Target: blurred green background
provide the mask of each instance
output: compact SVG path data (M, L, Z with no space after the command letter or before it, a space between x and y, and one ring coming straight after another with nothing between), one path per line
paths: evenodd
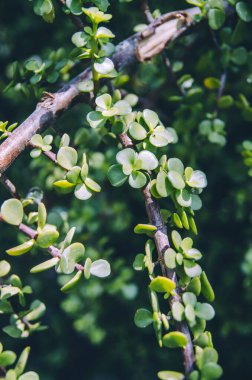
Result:
M27 344L33 346L29 366L40 373L42 380L65 380L70 378L90 380L150 380L155 378L158 370L181 369L181 353L158 348L152 327L140 331L134 325L133 318L137 307L148 307L147 276L141 272L134 272L132 265L135 255L143 251L145 238L133 234L135 224L147 222L142 195L126 186L112 189L106 178L107 169L115 160L116 145L102 143L101 138L85 124L85 116L89 108L84 104L79 104L55 122L55 126L61 131L67 131L80 151L86 151L90 155L93 177L102 184L103 192L90 200L82 203L70 195L59 195L52 188L52 179L58 172L44 157L32 161L27 150L7 172L23 197L34 186L43 189L51 220L55 221L63 234L69 226L77 226L77 239L85 244L91 257L106 257L112 265L112 274L107 280L92 279L70 295L61 294L56 274L50 271L35 276L29 275L29 268L40 262L43 252L36 250L31 254L11 260L15 273L22 275L24 282L32 285L35 297L46 303L47 309L43 322L50 327L46 332L34 334L28 341L16 341L2 334L4 346L19 352ZM173 75L163 63L163 57L158 57L150 62L128 68L124 78L126 90L139 94L141 107L156 109L165 125L176 128L180 142L167 151L168 156L178 155L186 165L203 170L207 175L209 184L202 197L204 206L196 215L199 233L195 243L204 254L202 263L216 291L216 318L208 324L224 370L223 379L250 379L252 371L252 295L251 291L252 271L252 242L251 235L252 185L240 152L243 140L251 138L251 123L242 118L240 110L235 107L218 111L217 117L224 121L227 142L224 147L210 141L199 132L199 124L214 107L215 92L208 89L203 84L206 77L220 78L223 72L223 56L222 43L227 41L228 28L234 29L237 21L231 18L226 22L226 32L211 33L206 22L196 27L169 47L166 52L174 71ZM8 1L0 0L0 91L9 83L8 65L14 61L23 62L32 55L38 55L45 59L51 51L64 47L66 57L71 57L71 37L75 29L69 18L57 8L55 23L49 25L33 13L32 2L16 0ZM111 29L116 35L116 43L132 34L134 26L145 22L140 1L123 2L113 1L110 10L113 15ZM251 99L252 86L246 79L252 70L249 25L240 38L232 43L232 48L242 45L248 51L248 61L242 65L230 65L225 93L237 98L241 92ZM16 89L0 95L0 119L21 123L34 108L38 100L33 92L26 96ZM0 224L0 258L7 256L4 250L22 240L13 227ZM190 6L183 1L150 1L151 10L159 9L162 13ZM179 78L186 74L194 78L190 93L180 85ZM70 78L81 71L86 64L82 62L70 71ZM50 91L57 89L61 83L50 85L43 82L43 89ZM1 186L0 203L9 196ZM1 326L7 322L2 317ZM175 98L182 95L182 101Z

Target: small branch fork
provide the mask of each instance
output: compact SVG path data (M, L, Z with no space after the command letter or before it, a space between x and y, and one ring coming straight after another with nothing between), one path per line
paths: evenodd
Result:
M172 280L176 283L176 295L170 296L169 301L170 307L172 307L172 304L177 301L181 301L181 290L178 285L176 274L174 270L168 270L164 263L164 254L166 250L171 246L168 239L167 228L162 219L158 202L152 197L149 184L143 189L143 194L145 201L146 210L150 224L158 227L154 234L154 239L158 254L158 258L160 263L163 276L168 278ZM176 325L177 330L185 334L188 342L186 346L182 351L184 363L185 371L186 375L188 375L193 371L195 361L194 352L192 341L190 333L188 326L186 322L177 322ZM133 143L129 136L125 132L119 136L119 137L122 144L124 148L134 147Z

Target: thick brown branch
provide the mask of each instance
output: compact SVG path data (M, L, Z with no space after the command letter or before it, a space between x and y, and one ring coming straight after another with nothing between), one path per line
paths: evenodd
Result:
M145 200L145 204L148 217L150 224L156 226L157 230L154 234L155 247L156 246L163 276L168 277L176 283L176 290L175 295L169 297L169 302L171 308L172 304L177 301L181 301L181 289L179 288L176 274L174 270L169 270L166 266L164 262L164 253L170 246L168 238L167 228L163 221L160 210L158 202L152 197L150 190L149 184L144 188L143 193ZM185 371L187 376L193 369L195 360L194 355L194 351L191 337L190 332L188 326L186 322L177 322L176 325L177 330L185 334L187 338L188 342L185 348L182 349ZM120 136L120 140L124 148L128 148L134 146L131 140L125 133Z
M73 103L78 101L80 94L78 87L79 82L91 79L91 69L88 68L54 94L49 94L38 104L36 109L0 146L0 173L4 173L12 163L28 145L32 136L45 130L52 121L62 113L71 107ZM154 56L162 51L168 43L176 38L193 24L192 16L199 12L198 8L192 8L182 12L179 11L166 14L155 20L141 33L137 33L125 40L117 46L115 53L112 58L117 69L120 70L126 66L138 60L142 61L150 59Z

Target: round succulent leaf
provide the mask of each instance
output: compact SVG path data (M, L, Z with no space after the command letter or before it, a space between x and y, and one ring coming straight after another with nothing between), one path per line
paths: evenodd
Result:
M200 198L197 194L191 194L191 208L193 211L197 211L197 210L201 209L202 205L202 202Z
M185 258L192 259L196 261L200 260L202 258L202 254L201 253L198 249L192 248L188 250L187 250L185 254L184 255Z
M31 140L31 144L34 146L39 147L41 148L44 144L43 137L39 134L34 134L36 135L32 136Z
M173 371L159 371L157 375L160 380L184 380L185 378L185 376L181 373Z
M116 102L113 107L114 108L117 110L117 115L122 116L124 116L130 114L132 111L132 109L130 105L127 101L123 100L120 100Z
M217 363L218 361L218 353L214 348L210 347L205 347L203 351L199 359L200 359L200 364L199 362L200 368L201 368L205 366L206 364L211 363Z
M89 93L93 91L94 91L94 82L91 80L87 80L80 82L77 86L79 91L82 92L87 93L87 92ZM93 111L91 112L95 112L97 111Z
M148 109L145 109L143 112L143 116L144 120L149 127L150 129L154 129L157 125L159 121L159 118L156 112L153 111Z
M76 198L82 200L87 200L92 197L92 192L88 190L87 186L84 184L78 184L75 188L75 189L74 193Z
M90 178L86 178L85 181L85 185L91 190L95 192L100 192L101 190L101 189L100 185Z
M92 260L89 258L87 258L85 262L84 269L84 277L87 279L91 278L90 277L90 271L92 263Z
M213 380L217 379L221 377L223 373L221 366L215 363L207 363L202 369L202 376L208 380Z
M156 185L157 190L161 197L165 197L169 196L171 191L170 186L170 185L166 172L162 170L160 170L157 176Z
M187 291L190 292L194 293L196 296L200 296L199 295L201 291L201 281L199 277L194 277L190 282L188 286L187 287Z
M165 252L164 254L164 258L165 264L167 267L167 268L172 269L176 268L176 253L172 248L168 248Z
M174 138L174 137L171 133L171 132L166 129L163 128L165 127L159 126L157 127L156 127L152 134L150 136L150 143L156 147L163 147L168 145L168 144L173 142Z
M102 26L98 28L96 34L96 38L114 38L115 36L110 29L109 29L105 27Z
M124 174L122 170L122 166L118 164L111 166L108 171L108 178L111 184L116 187L122 186L126 181L128 177Z
M207 185L207 181L205 173L199 170L195 170L191 175L187 181L186 182L190 187L197 188L205 188Z
M111 268L109 262L103 259L99 259L99 260L94 261L91 265L90 271L91 275L102 278L109 276L111 273Z
M185 186L185 183L182 177L178 172L172 170L168 172L168 178L174 188L178 190L182 190Z
M33 267L30 271L30 273L35 274L35 273L39 273L46 270L51 269L51 268L56 266L58 263L60 259L58 257L54 257L54 258L48 260L44 262Z
M42 153L42 149L40 148L38 149L33 149L30 153L31 158L35 158L39 157Z
M173 213L172 216L172 220L176 227L180 228L181 230L183 227L183 225L180 217L177 213Z
M180 332L176 331L166 334L163 338L163 345L169 348L177 348L181 347L181 348L185 347L188 341L186 335Z
M19 376L23 373L27 363L30 352L30 348L28 345L22 352L15 366L15 373L18 377Z
M112 17L112 15L111 14L107 14L99 10L99 8L95 7L90 7L88 8L82 8L82 11L96 24L98 24L102 22L106 22L110 20Z
M206 303L197 303L195 307L195 313L198 318L206 320L210 320L214 318L215 312L213 308L210 304Z
M122 165L126 164L130 165L134 165L135 162L137 158L137 154L134 150L130 148L126 148L117 153L116 158L117 162Z
M42 317L45 312L46 308L45 304L38 300L34 300L36 301L33 301L30 307L30 310L28 314L26 314L26 318L29 322L32 321L36 320Z
M140 224L136 225L134 229L134 233L139 234L148 234L146 235L153 234L157 229L157 227L153 225L147 224Z
M72 39L71 39L73 44L77 47L82 47L86 45L88 40L88 36L83 32L79 31L81 32L77 32L73 34Z
M11 265L5 260L1 260L0 263L0 277L4 277L5 276L9 273L11 269Z
M76 185L78 182L80 178L81 168L79 166L75 166L73 167L67 172L66 177L67 181L71 183L72 184Z
M39 378L38 374L32 371L28 371L30 372L27 372L21 375L18 379L21 380L39 380Z
M16 199L9 199L4 202L1 207L1 216L4 220L6 223L17 226L21 224L23 217L24 212L23 211L23 207L22 202Z
M133 264L133 268L137 271L141 271L145 269L145 255L140 253L141 254L137 254L134 260Z
M195 323L195 314L193 306L191 304L187 304L189 305L186 305L185 310L185 316L188 322L189 321L191 324Z
M132 137L136 140L140 141L145 139L147 136L147 132L144 127L140 124L136 122L132 122L129 127L129 132L131 136Z
M97 111L92 111L87 114L87 121L91 127L95 129L96 128L104 126L105 122L106 124L106 120L103 116L101 112Z
M155 155L151 152L147 150L144 150L139 153L138 158L141 162L141 169L144 170L153 170L157 168L158 166L158 161Z
M197 302L197 299L194 293L188 292L184 292L182 296L183 302L185 305L189 305L189 304L193 306L195 306Z
M145 328L148 326L153 323L153 318L152 314L149 310L142 308L136 311L134 318L134 322L137 327L141 328Z
M175 288L176 286L174 282L174 281L162 276L158 276L152 280L149 286L150 286L151 291L157 292L166 293L170 294Z
M41 231L42 231L45 226L46 223L47 213L45 205L41 202L40 202L38 206L38 230Z
M236 11L242 21L247 22L248 22L252 21L252 9L251 5L247 2L243 1L238 1L240 2L236 2Z
M209 25L213 30L217 30L221 28L225 21L225 15L224 10L215 8L211 8L208 13L208 21Z
M184 252L186 252L190 249L192 248L193 244L193 240L191 238L187 237L183 239L180 245L180 246Z
M106 57L100 62L95 62L94 64L94 68L96 72L100 74L105 75L111 72L114 68L114 64L112 60Z
M82 275L82 271L80 269L66 284L61 287L61 291L63 292L67 292L73 289L77 286L81 279Z
M5 367L12 365L15 361L16 359L16 355L13 351L5 350L7 351L3 351L0 355L0 366Z
M43 230L39 232L37 237L36 240L37 245L42 248L47 248L53 244L58 238L59 237L59 233L56 228L55 226L50 225L46 225Z
M60 267L63 273L67 274L71 274L74 270L75 269L75 265L80 262L83 258L84 256L85 248L83 244L79 243L73 243L63 251L60 261Z
M147 179L145 175L145 174L139 171L134 171L130 174L129 179L129 183L131 187L138 189L139 188L141 188L146 185Z
M95 101L96 104L99 108L103 110L107 110L110 109L112 102L112 97L108 94L104 94L102 95L97 97Z
M201 274L202 270L199 264L196 263L190 260L186 259L182 262L184 262L184 270L187 276L191 277L191 278L199 276Z
M182 265L183 261L183 255L181 253L177 253L176 256L176 261L178 265Z
M176 191L176 199L179 205L183 207L189 207L191 206L193 210L192 203L192 195L185 189L183 189L181 190Z
M185 309L181 302L175 301L177 302L173 302L172 307L172 315L175 320L181 322L183 320L184 320L185 313Z
M168 161L168 167L169 171L174 171L178 172L182 177L184 173L184 166L181 160L177 158L170 158Z
M19 256L26 253L31 250L31 249L34 245L35 244L35 240L33 239L31 239L22 244L15 247L11 248L7 250L6 251L7 254L11 256Z
M67 193L72 190L75 186L76 185L72 183L67 180L60 180L55 182L54 181L53 185L62 192L65 193Z
M73 168L76 165L78 158L77 152L74 148L70 147L61 147L58 152L57 156L57 160L60 166L62 166L64 169L69 170Z
M201 291L204 296L209 302L213 302L215 298L215 295L212 287L209 281L205 272L203 271L200 278L201 282Z
M176 249L179 250L182 240L182 239L179 233L175 230L173 230L171 234L172 241Z

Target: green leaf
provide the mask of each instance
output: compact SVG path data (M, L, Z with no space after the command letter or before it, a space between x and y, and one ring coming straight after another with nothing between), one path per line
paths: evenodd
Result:
M184 380L185 378L185 376L181 373L173 371L159 371L158 374L158 378L161 380Z
M71 274L74 270L75 268L75 264L79 262L83 259L84 255L85 249L84 245L80 243L73 243L68 247L64 250L62 256L60 260L60 267L63 273L67 274Z
M185 347L188 341L186 335L180 332L174 331L176 332L171 332L167 334L163 337L163 343L165 347L172 348Z
M42 136L39 134L34 134L36 135L32 136L31 140L31 144L38 147L42 147L44 144L44 142Z
M34 245L35 244L35 240L33 239L31 239L20 245L9 249L7 250L6 251L7 254L13 256L19 256L26 253L31 250L31 249Z
M57 160L60 166L62 166L64 169L69 170L76 165L78 158L77 152L74 148L70 147L63 147L59 149L57 156Z
M5 276L9 273L11 269L11 265L5 260L1 260L0 263L0 277L4 277Z
M116 158L117 162L122 165L134 165L135 162L137 158L137 154L134 150L130 148L127 148L117 153Z
M199 264L195 263L190 260L184 260L184 270L187 276L191 277L191 278L199 276L201 274L202 270Z
M94 68L96 72L100 74L105 75L111 72L114 68L114 64L112 60L106 57L98 63L99 62L95 62L94 64Z
M110 167L108 173L108 178L111 184L116 187L122 186L126 181L127 180L127 176L122 172L122 168L121 165L117 164Z
M208 21L209 25L213 30L217 30L221 28L225 21L225 14L223 10L214 8L212 9L210 9L208 13Z
M88 40L87 35L83 32L77 32L73 34L72 39L72 43L77 47L82 47L86 45Z
M8 380L17 380L17 376L16 375L15 370L11 369L7 371L5 379Z
M31 310L27 315L26 313L26 318L28 321L32 321L36 320L40 318L44 315L46 308L45 304L38 300L36 300L32 302L31 306Z
M182 240L182 239L179 233L175 230L173 230L171 234L172 241L176 249L179 250Z
M51 225L46 225L42 231L38 233L36 240L37 245L42 248L47 248L50 246L57 240L59 236L59 232L57 230L55 226Z
M171 248L169 248L165 251L164 256L164 260L167 267L167 268L172 269L174 269L176 266L176 252Z
M82 11L82 7L83 1L81 0L66 0L66 5L74 15L81 15Z
M98 28L96 34L96 38L114 38L115 36L111 31L111 30L103 26Z
M208 380L212 380L220 378L222 376L223 372L222 367L215 363L207 363L202 369L202 376Z
M186 305L190 305L195 306L197 302L197 299L194 293L190 292L186 292L182 294L183 303Z
M87 121L91 127L92 128L98 128L104 126L104 125L106 122L106 118L104 118L101 112L97 111L92 111L88 113L87 117Z
M168 177L171 183L174 188L180 190L184 188L185 187L185 183L182 177L178 172L172 170L168 172Z
M166 146L170 143L175 143L177 140L177 136L175 130L174 130L171 128L166 128L166 129L162 126L158 126L158 128L157 126L152 134L151 133L150 139L150 143L156 147L162 147Z
M85 184L78 184L75 189L74 193L76 198L80 199L81 200L87 200L92 196L92 192L90 191L89 190Z
M23 216L23 207L21 201L20 201L16 199L9 199L4 202L1 207L1 215L5 222L9 223L9 224L18 226L22 222Z
M136 140L140 141L145 139L147 136L147 132L143 126L136 122L134 122L130 124L129 128L129 132L132 137Z
M192 199L192 195L185 189L181 189L183 190L176 191L176 199L179 205L183 207L190 207L192 203L193 197Z
M79 270L70 281L67 282L61 289L62 292L67 292L71 290L77 286L77 285L80 281L82 276L82 272L83 271Z
M161 197L166 197L170 195L170 184L166 173L164 173L166 172L162 170L158 173L157 177L156 188Z
M53 184L55 187L67 192L71 190L72 190L73 186L74 188L75 186L76 185L66 180L60 180L53 183Z
M91 265L90 271L91 275L102 278L109 276L111 272L110 263L109 265L108 261L101 259L94 261Z
M204 303L197 303L195 309L195 313L197 317L206 320L210 320L214 318L215 312L213 308L210 304Z
M149 286L150 286L151 291L159 292L163 293L167 293L169 294L174 290L176 286L174 282L174 281L162 276L158 276L152 280Z
M113 109L114 107L117 111L116 115L124 116L129 115L131 113L132 109L128 102L124 100L120 100L115 103Z
M16 375L19 376L23 373L26 366L30 351L30 347L28 345L22 352L16 364L15 369Z
M68 171L66 175L66 179L72 184L76 185L78 182L80 178L81 168L79 166L75 166L69 171Z
M135 325L140 328L145 328L151 324L153 323L153 318L152 314L149 310L142 308L140 309L138 309L135 314L134 321Z
M43 271L47 270L55 266L56 266L60 259L57 257L55 257L53 258L35 266L30 270L30 273L39 273Z
M177 158L170 158L168 161L168 167L169 171L174 171L178 172L182 177L184 173L184 166L182 162L182 161Z
M41 232L42 231L46 223L47 213L45 206L43 203L39 203L38 208L38 228Z
M201 280L201 291L204 296L209 302L213 302L215 298L215 295L212 287L209 281L205 272L203 271L200 278Z
M135 258L134 262L133 263L133 267L136 271L140 271L144 270L145 266L145 255L143 254L138 254Z
M85 185L90 189L95 192L100 192L101 190L101 188L99 184L94 181L90 178L86 178L85 181Z
M147 150L144 150L139 153L138 158L141 162L141 169L144 170L153 170L157 168L158 166L158 161L155 155L151 152Z
M181 322L184 318L185 314L185 309L183 305L179 302L175 301L177 302L173 302L172 307L172 312L173 318L177 321Z
M191 304L187 304L189 305L186 305L185 310L185 316L187 320L188 321L192 324L195 324L195 315L194 308Z
M197 188L205 188L207 185L207 181L205 173L201 172L203 171L196 170L195 172L194 170L188 180L186 182L190 187Z
M16 354L14 352L10 351L5 351L0 354L0 366L5 367L12 365L15 362L16 358Z
M218 354L216 350L214 348L210 347L206 347L203 351L199 359L199 367L201 368L205 366L206 364L211 363L217 363L218 361Z
M92 263L92 260L89 258L87 258L85 262L84 269L84 275L86 279L89 279L90 277L90 271Z
M130 174L129 179L129 183L131 187L138 189L139 188L141 188L146 185L147 179L145 175L145 174L139 171L134 171Z
M199 278L200 277L194 277L190 282L187 288L187 291L190 292L194 293L196 296L200 296L199 295L201 291L201 282Z
M143 117L146 123L149 127L150 129L154 129L157 125L159 121L159 118L156 112L153 111L148 109L145 109L143 112Z
M99 108L99 110L109 110L111 106L112 102L112 97L108 94L104 94L102 95L97 97L95 101L96 104Z
M27 372L20 376L18 380L39 380L39 378L38 374L32 371L28 372Z
M156 226L148 224L139 224L137 225L136 225L134 229L134 233L139 234L148 234L146 235L152 234L157 230Z
M82 8L82 10L90 19L90 20L96 24L100 24L98 23L109 21L112 17L112 15L101 12L98 8L94 7L89 7L91 8Z
M237 3L236 4L236 11L239 16L243 22L248 22L252 21L252 10L251 5L246 2L242 1L241 1Z

